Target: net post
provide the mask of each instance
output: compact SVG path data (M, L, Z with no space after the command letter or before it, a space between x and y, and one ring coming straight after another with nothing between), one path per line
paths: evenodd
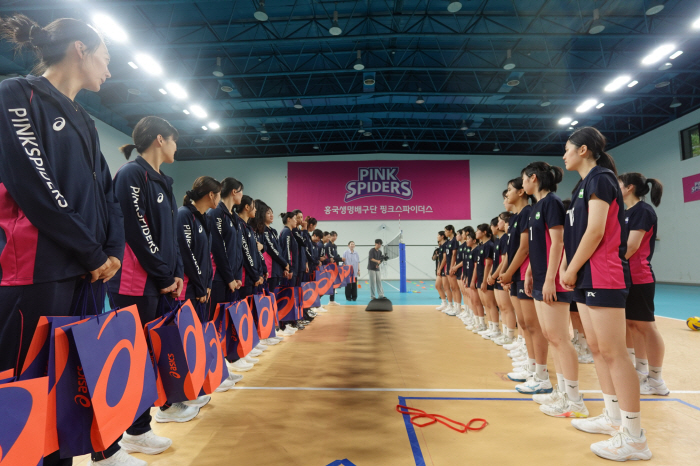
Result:
M407 293L406 274L406 245L402 241L399 245L399 260L400 268L399 266L400 276L400 293Z

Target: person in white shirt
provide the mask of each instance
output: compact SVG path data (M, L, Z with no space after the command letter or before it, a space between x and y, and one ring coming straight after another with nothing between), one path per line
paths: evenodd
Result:
M352 276L353 280L345 288L346 301L357 301L357 280L360 274L359 255L355 250L355 245L354 241L351 241L347 244L349 249L344 252L343 257L343 263L346 265L350 265L353 267Z

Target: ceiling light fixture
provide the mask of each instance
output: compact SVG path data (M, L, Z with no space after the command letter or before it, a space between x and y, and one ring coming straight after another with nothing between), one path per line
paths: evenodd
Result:
M338 20L338 14L337 10L334 10L333 17L333 21L332 25L329 29L329 33L332 35L337 36L341 34L342 30L339 25Z
M353 67L354 69L359 71L364 69L365 67L361 59L361 51L359 50L357 50L357 58L355 63Z
M593 20L589 29L589 34L595 35L601 33L605 29L605 25L602 22L600 18L600 11L596 8L593 12Z
M570 124L572 127L577 125L579 123L576 119L574 122L573 120Z
M678 99L674 97L671 104L668 106L671 108L676 108L681 106L682 104Z
M664 9L664 1L662 0L651 0L653 1L649 2L649 6L646 11L645 14L649 16L655 15L656 14L660 12Z
M223 77L224 75L221 64L221 57L217 57L216 60L216 64L212 72L212 74L216 77Z
M696 29L700 29L700 18L697 18L692 24L692 28Z
M297 109L302 109L303 107L302 103L301 103L300 99L297 99L294 105L294 108Z
M261 0L259 5L254 14L254 18L262 22L267 21L269 17L268 16L265 9L265 1Z
M188 115L191 113L186 109L184 109L183 112L184 114Z
M265 126L265 124L262 124L261 126L260 133L263 134L267 134L268 132Z
M573 122L572 118L568 117L562 117L558 122L559 125L567 125L571 123L572 120Z
M160 88L159 91L161 94L166 95L167 95L167 91L164 89Z
M268 141L270 140L270 136L266 135L262 135L264 136L261 136L261 140L264 141Z
M165 87L175 98L180 100L187 99L188 95L184 88L182 88L179 84L172 82L168 82Z
M468 130L468 127L465 120L462 120L462 121L461 125L460 130L464 131Z
M642 64L647 65L655 63L667 56L675 50L675 44L665 44L660 46L655 49L649 54L642 59Z
M542 107L547 107L551 105L551 103L547 97L545 96L541 102L540 105Z
M628 84L627 85L628 88L631 88L635 86L639 83L637 80L634 80Z
M500 148L498 144L496 144L493 149L493 152L500 152Z
M672 63L668 62L659 66L658 69L660 71L664 71L669 69L673 66Z
M476 135L476 133L474 132L470 132L466 133L467 138L468 137L472 137Z
M450 0L450 2L447 7L447 11L452 13L456 13L462 9L462 4L460 1L456 0Z
M358 133L364 133L365 131L363 127L363 123L364 122L360 121L359 126L360 126L358 130Z
M234 89L232 86L225 84L220 87L220 88L222 92L229 93L233 91Z
M208 127L206 126L202 126L203 131L204 130L208 130Z
M134 69L138 69L138 67L134 62L130 61L129 63L128 61L128 65Z
M607 92L612 92L616 91L622 87L630 82L631 78L632 77L625 75L616 78L606 86L605 86L604 90Z
M207 113L201 106L197 105L191 105L189 109L193 115L199 118L205 118L209 115Z
M673 60L677 58L683 54L683 51L679 50L680 51L677 51L670 56L669 59Z
M605 104L601 102L602 103L600 103L594 108L599 109L600 109L604 107L605 105Z
M129 94L136 95L140 95L141 91L139 89L133 88L129 88L128 91Z
M408 142L403 142L402 147L406 148L410 147L409 146Z
M104 14L95 14L92 19L96 27L110 39L116 42L124 42L128 41L128 36L122 27L110 17Z
M369 131L366 131L362 134L366 137L371 137L372 135L373 134Z
M195 138L194 141L196 143L202 143L203 141L203 139L201 138Z
M209 128L212 129L217 130L215 129L220 129L220 125L216 122L210 122L208 125Z
M158 62L157 62L149 55L141 53L135 56L135 61L148 73L154 75L159 75L163 72L162 68Z
M317 150L321 149L320 148L318 144L314 144L313 147L313 149Z
M587 99L581 104L576 108L576 112L579 113L583 113L588 111L598 104L598 101L595 99Z
M417 99L416 100L416 104L424 104L425 102L425 100L421 94L421 88L419 88L418 91L419 91L419 95Z
M660 88L666 87L670 85L670 81L662 81L655 84L655 88L659 89Z
M512 50L508 48L507 53L507 59L504 65L503 64L503 69L507 70L511 70L515 68L517 66L516 65L512 58Z

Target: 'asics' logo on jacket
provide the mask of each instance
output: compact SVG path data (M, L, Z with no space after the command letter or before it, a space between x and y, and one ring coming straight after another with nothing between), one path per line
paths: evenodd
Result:
M55 123L53 124L53 128L56 132L60 131L64 128L66 123L65 118L59 117L55 119Z

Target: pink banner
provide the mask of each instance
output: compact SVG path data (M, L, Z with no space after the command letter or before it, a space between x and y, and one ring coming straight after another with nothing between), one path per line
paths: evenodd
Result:
M695 175L682 178L683 186L684 202L689 202L696 201L700 200L700 173Z
M470 179L469 160L441 161L420 160L416 161L303 162L288 162L288 210L301 209L303 213L321 220L388 220L393 219L416 220L433 220L470 219Z

